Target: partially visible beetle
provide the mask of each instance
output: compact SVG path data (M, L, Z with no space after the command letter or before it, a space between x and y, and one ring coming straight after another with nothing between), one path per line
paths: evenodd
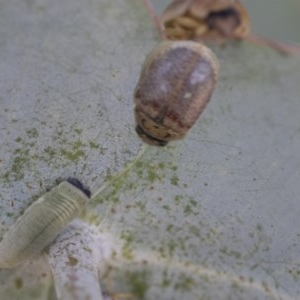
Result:
M231 40L247 40L259 44L268 46L282 54L300 54L300 46L275 41L251 32L251 23L247 11L240 0L173 0L168 6L162 14L161 21L165 37L171 40L189 40L205 42L213 42L222 43Z
M141 74L134 93L135 103L135 107L136 131L143 141L149 144L159 146L164 146L170 141L182 139L190 128L192 127L209 101L217 81L219 66L218 60L211 50L203 45L192 41L163 41L158 46L153 49L147 57L142 67Z
M12 268L17 266L41 252L45 247L53 241L58 234L62 231L65 226L82 213L91 194L77 179L71 178L67 181L64 181L46 193L26 209L25 211L9 229L3 237L0 243L0 268Z
M246 10L239 0L173 0L169 6L167 7L162 16L162 21L167 38L177 40L200 40L223 41L229 39L243 39L250 33L250 22L248 14Z

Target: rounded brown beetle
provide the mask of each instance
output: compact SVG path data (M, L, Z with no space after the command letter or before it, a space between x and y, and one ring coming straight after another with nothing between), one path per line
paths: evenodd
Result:
M135 101L135 107L136 131L143 141L151 145L162 146L166 145L169 141L182 139L190 128L192 127L209 101L217 81L219 66L218 60L211 50L205 46L199 43L191 41L163 41L151 51L144 62L134 95Z
M221 42L230 39L242 39L247 36L250 31L250 22L248 14L246 10L239 0L173 0L171 4L167 7L162 16L162 22L165 29L166 38L174 40L205 40Z

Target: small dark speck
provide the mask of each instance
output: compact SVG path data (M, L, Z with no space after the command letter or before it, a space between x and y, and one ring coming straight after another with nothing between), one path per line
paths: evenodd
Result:
M204 186L208 186L208 182L207 184L205 181Z
M15 279L15 285L16 289L21 289L23 285L23 281L22 278L19 277Z
M68 262L70 266L74 266L78 264L78 261L75 257L69 256L69 262Z

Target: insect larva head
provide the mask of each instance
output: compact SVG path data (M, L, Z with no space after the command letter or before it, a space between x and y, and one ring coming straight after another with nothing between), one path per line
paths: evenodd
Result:
M147 57L141 71L140 78L135 90L135 107L136 131L143 141L151 145L162 146L166 145L169 141L182 139L190 128L192 127L209 101L217 80L219 66L216 56L206 47L198 43L190 41L164 41L151 51Z
M90 190L77 179L73 177L69 177L66 181L73 185L79 189L89 198L91 197L91 193Z
M162 21L166 32L166 36L170 39L181 39L202 40L221 41L229 39L241 39L248 35L250 28L250 21L246 10L239 0L192 0L182 1L174 0L165 10L162 16Z

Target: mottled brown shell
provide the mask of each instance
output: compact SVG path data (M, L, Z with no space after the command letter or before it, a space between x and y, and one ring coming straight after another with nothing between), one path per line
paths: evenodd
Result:
M147 57L141 71L140 78L134 93L135 101L135 107L136 131L143 141L151 145L162 146L166 145L169 141L176 140L183 138L188 130L192 127L209 101L216 84L217 80L219 65L216 57L211 50L199 43L191 41L164 41L154 48Z
M167 7L162 16L162 23L164 27L166 36L168 39L177 40L201 40L221 42L231 39L242 39L248 35L250 31L250 22L248 14L246 10L239 0L173 0L169 6Z

